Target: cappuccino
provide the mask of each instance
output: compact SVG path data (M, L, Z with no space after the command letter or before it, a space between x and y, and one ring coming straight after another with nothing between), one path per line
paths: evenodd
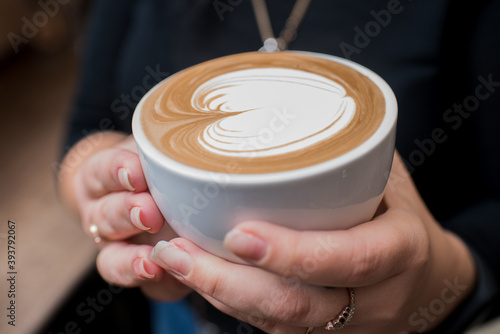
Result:
M231 261L244 262L222 246L224 236L239 223L251 220L266 221L298 230L328 230L349 228L372 218L382 198L391 167L396 133L397 102L391 89L383 79L365 67L347 60L323 54L294 52L256 53L234 55L212 60L189 68L162 81L143 97L134 112L132 128L143 170L151 194L165 219L178 235L189 239L206 250ZM157 235L167 238L172 234L168 231Z
M182 164L204 170L216 172L228 172L228 164L234 166L230 172L240 174L256 174L280 172L298 169L322 163L343 155L364 143L376 132L385 116L386 104L382 91L370 78L348 66L331 60L299 53L287 52L271 53L251 52L219 58L196 65L171 76L158 85L143 101L141 123L144 132L150 142L164 155Z

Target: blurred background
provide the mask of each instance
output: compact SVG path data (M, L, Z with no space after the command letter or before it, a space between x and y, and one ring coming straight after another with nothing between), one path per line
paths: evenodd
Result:
M57 164L62 153L65 125L77 84L79 63L82 50L90 0L0 0L0 153L0 278L0 333L44 333L149 333L148 303L136 289L122 289L111 287L101 280L95 270L95 258L97 251L92 241L82 231L77 220L67 214L60 206L55 189ZM16 223L16 312L15 327L8 324L7 311L8 304L7 259L7 225L9 220ZM500 324L496 323L472 332L476 334L500 334Z
M95 245L82 231L77 220L64 211L59 203L55 189L56 180L55 171L64 147L65 125L75 90L88 10L91 0L0 0L0 162L0 311L0 334L59 333L149 333L147 315L147 305L137 291L110 288L95 272L94 264L97 251ZM16 230L16 312L15 327L8 324L7 309L9 304L7 274L7 225L9 220L15 222ZM143 330L133 326L130 319L136 319Z

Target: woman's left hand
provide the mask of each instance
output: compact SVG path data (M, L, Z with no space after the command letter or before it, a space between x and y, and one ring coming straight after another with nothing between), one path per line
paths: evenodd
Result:
M342 332L346 334L365 333L385 334L422 333L436 327L462 302L473 288L475 281L475 272L473 260L465 244L454 235L442 229L429 212L419 195L406 169L396 153L383 201L374 219L344 231L296 231L264 222L246 222L239 225L225 237L225 247L252 265L235 264L211 255L184 238L178 238L157 244L150 255L151 259L185 284L195 290L221 311L270 333L305 334L308 327L316 327L313 334L328 333L323 326L349 304L348 286L355 289L355 314Z

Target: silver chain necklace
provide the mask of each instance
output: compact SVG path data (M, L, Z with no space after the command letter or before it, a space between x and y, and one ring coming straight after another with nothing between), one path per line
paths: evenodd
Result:
M261 38L263 42L263 46L258 51L271 52L287 50L289 45L296 37L298 28L304 17L310 4L311 0L297 0L294 5L290 14L282 30L277 38L274 35L269 14L265 0L252 0L252 4Z

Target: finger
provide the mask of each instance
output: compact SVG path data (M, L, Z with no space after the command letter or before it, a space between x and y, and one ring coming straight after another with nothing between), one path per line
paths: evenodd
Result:
M89 158L81 169L81 177L83 182L87 185L89 195L95 198L100 197L111 192L120 191L129 191L142 192L148 189L146 181L143 173L138 154L122 148L114 148L101 151Z
M423 222L431 222L435 226L438 224L427 207L414 183L410 174L399 155L395 152L392 168L384 195L384 202L390 207L394 207L411 212L415 215L420 216Z
M251 314L241 312L224 304L208 295L204 295L204 298L215 307L226 314L243 322L239 324L238 332L246 333L251 331L251 327L248 324L258 328L267 333L273 334L277 334L281 333L286 334L303 334L306 332L306 328L290 325L285 323L272 321L263 317L263 315L259 312L254 312Z
M89 226L94 225L98 228L99 234L103 239L112 240L122 240L142 232L156 233L164 226L164 219L156 205L150 194L146 192L138 193L125 192L123 191L111 193L91 203L90 207L84 214L84 221Z
M426 249L425 231L416 223L411 223L414 218L399 210L388 210L371 221L344 231L297 231L264 222L248 222L239 225L226 236L224 243L226 248L238 256L260 267L280 275L296 278L307 283L324 286L351 287L371 285L396 275L401 272Z
M239 313L248 315L257 314L269 324L280 323L297 326L309 326L313 324L322 325L348 301L344 289L330 289L304 284L295 280L289 280L258 268L229 262L208 253L184 238L178 238L168 242L164 241L157 243L150 256L152 260L188 286L194 289L204 297L214 299Z
M97 268L103 279L113 284L128 287L135 287L143 284L146 280L159 279L165 274L161 267L158 266L150 260L148 256L152 246L144 245L133 245L122 242L112 242L106 244L100 252L97 258Z
M113 284L126 287L141 287L141 290L150 298L162 301L176 301L185 297L192 290L172 276L167 274L164 270L149 259L149 254L153 246L143 245L135 245L122 242L113 242L107 244L100 252L97 259L97 268L103 279Z

